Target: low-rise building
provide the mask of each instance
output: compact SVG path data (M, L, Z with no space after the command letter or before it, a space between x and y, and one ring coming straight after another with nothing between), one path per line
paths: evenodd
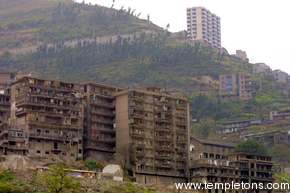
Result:
M231 121L223 122L221 127L217 129L217 133L222 134L227 134L241 132L247 128L253 125L258 125L262 124L262 120L238 120L234 121Z
M191 136L190 149L190 176L189 180L192 182L199 183L205 182L212 183L230 183L228 184L237 183L261 183L265 184L274 182L272 177L274 164L269 156L251 154L247 153L236 152L234 146L235 145L206 140L202 140ZM229 189L226 193L243 193L247 191L240 189ZM201 192L225 192L225 190L220 190L217 189L213 190L198 190ZM251 191L266 193L269 191L257 190L253 190Z
M235 167L238 169L238 174L240 182L249 183L263 183L264 185L268 183L273 183L274 179L273 178L273 163L270 156L259 155L255 155L241 152L242 153L234 153L229 155L230 166ZM269 192L265 190L266 193ZM263 191L258 191L261 192Z
M290 110L286 110L284 111L271 111L269 117L271 121L275 121L282 120L286 119L290 117Z
M240 137L245 140L249 140L249 139L257 141L263 144L268 147L272 147L279 144L290 145L290 131L279 131L276 130L272 131L267 131L255 133L252 133L244 134Z
M237 168L230 166L230 163L228 159L228 155L234 151L234 145L228 144L199 139L191 136L190 147L190 182L201 182L205 181L213 183L217 182L226 183L237 182L239 181Z
M178 95L171 94L165 91L155 88L148 88L147 90L131 89L120 92L116 94L116 136L117 149L116 153L119 160L125 164L127 168L136 179L137 182L144 184L171 184L175 182L186 182L188 174L188 150L190 126L190 104L186 98Z

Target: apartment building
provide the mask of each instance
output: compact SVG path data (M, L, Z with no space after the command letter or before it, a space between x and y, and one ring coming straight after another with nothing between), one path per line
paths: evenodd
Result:
M209 45L215 48L221 48L221 26L220 17L217 16L205 8L201 7L195 7L191 8L187 8L187 31L189 40L201 42Z
M116 87L93 83L83 83L84 90L85 106L85 120L84 125L85 129L84 136L84 148L85 158L90 158L101 161L109 161L113 159L114 154L116 151L116 139L115 116L115 100L114 93L122 90Z
M234 153L229 155L229 159L231 167L237 167L239 173L238 173L240 180L240 182L249 183L261 183L265 184L274 182L273 175L273 163L271 159L271 157L267 156L260 155L256 155L244 153Z
M206 140L199 139L195 137L191 137L190 144L190 182L200 182L205 181L214 183L217 182L225 183L238 182L239 180L238 171L236 167L230 166L230 163L228 159L228 155L234 152L234 147L232 144L228 144Z
M8 131L7 146L4 154L18 154L27 155L33 157L45 158L56 157L67 159L81 159L83 154L83 114L82 97L80 88L80 85L51 80L44 80L28 77L23 77L13 83L11 87L11 113L10 118L11 124Z
M241 100L246 101L252 99L252 83L249 76L245 74L241 73L240 74L236 74L220 75L219 78L220 83L219 88L219 96L223 99L237 100Z
M116 94L116 139L117 147L116 154L135 178L137 182L144 184L171 184L175 182L182 182L186 181L188 166L188 150L190 126L190 105L187 99L184 97L174 95L157 88L148 88L146 89L129 89Z

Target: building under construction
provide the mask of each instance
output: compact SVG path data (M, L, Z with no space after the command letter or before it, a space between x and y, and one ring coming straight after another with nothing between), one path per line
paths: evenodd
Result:
M178 96L155 88L148 88L146 89L131 89L123 91L116 94L116 129L117 157L122 160L125 166L131 171L137 182L145 184L172 184L173 182L186 181L188 168L188 148L189 140L190 116L190 105L186 98L182 96Z
M17 154L28 155L32 157L48 158L54 156L67 159L75 159L82 158L83 152L83 110L81 89L80 85L51 80L44 80L28 77L23 77L13 83L11 87L11 113L10 118L11 124L8 133L8 143L4 154Z
M85 106L85 120L84 125L85 129L84 136L84 149L85 157L90 158L101 161L109 161L113 159L114 154L116 151L116 139L115 116L115 98L113 94L121 90L121 89L115 87L109 86L93 83L85 83L83 86L84 90Z

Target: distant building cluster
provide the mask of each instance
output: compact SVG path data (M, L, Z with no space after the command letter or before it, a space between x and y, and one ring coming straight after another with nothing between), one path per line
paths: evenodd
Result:
M223 100L239 100L244 101L251 100L253 96L253 87L252 82L249 75L248 75L244 73L241 73L237 74L223 74L219 75L218 79L215 78L207 75L194 77L191 79L200 85L201 86L197 89L198 94L204 96L214 96L214 95L219 97Z

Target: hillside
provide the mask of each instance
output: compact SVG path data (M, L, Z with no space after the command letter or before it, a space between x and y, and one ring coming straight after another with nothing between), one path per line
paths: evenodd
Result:
M288 107L289 101L282 92L283 90L274 80L272 76L259 76L252 74L252 64L240 60L226 53L222 53L199 44L193 45L186 42L184 33L172 34L149 22L137 18L132 10L118 10L97 6L75 3L69 0L0 0L0 50L3 54L0 58L0 69L31 73L35 76L50 79L58 79L76 82L89 80L122 86L143 85L152 85L164 87L171 89L176 89L186 92L193 102L193 117L198 119L211 118L215 120L264 117L271 110ZM253 100L246 102L223 102L214 96L212 97L197 96L197 92L202 86L194 77L207 75L217 79L220 74L235 73L241 72L251 75L255 92L255 96Z
M8 51L12 53L20 54L29 52L36 51L38 45L44 43L49 43L59 41L68 41L77 40L85 38L91 38L123 34L132 34L132 33L148 31L153 32L158 31L161 29L153 24L135 17L133 11L119 10L111 9L99 6L92 6L84 4L75 3L71 0L0 0L0 54Z

